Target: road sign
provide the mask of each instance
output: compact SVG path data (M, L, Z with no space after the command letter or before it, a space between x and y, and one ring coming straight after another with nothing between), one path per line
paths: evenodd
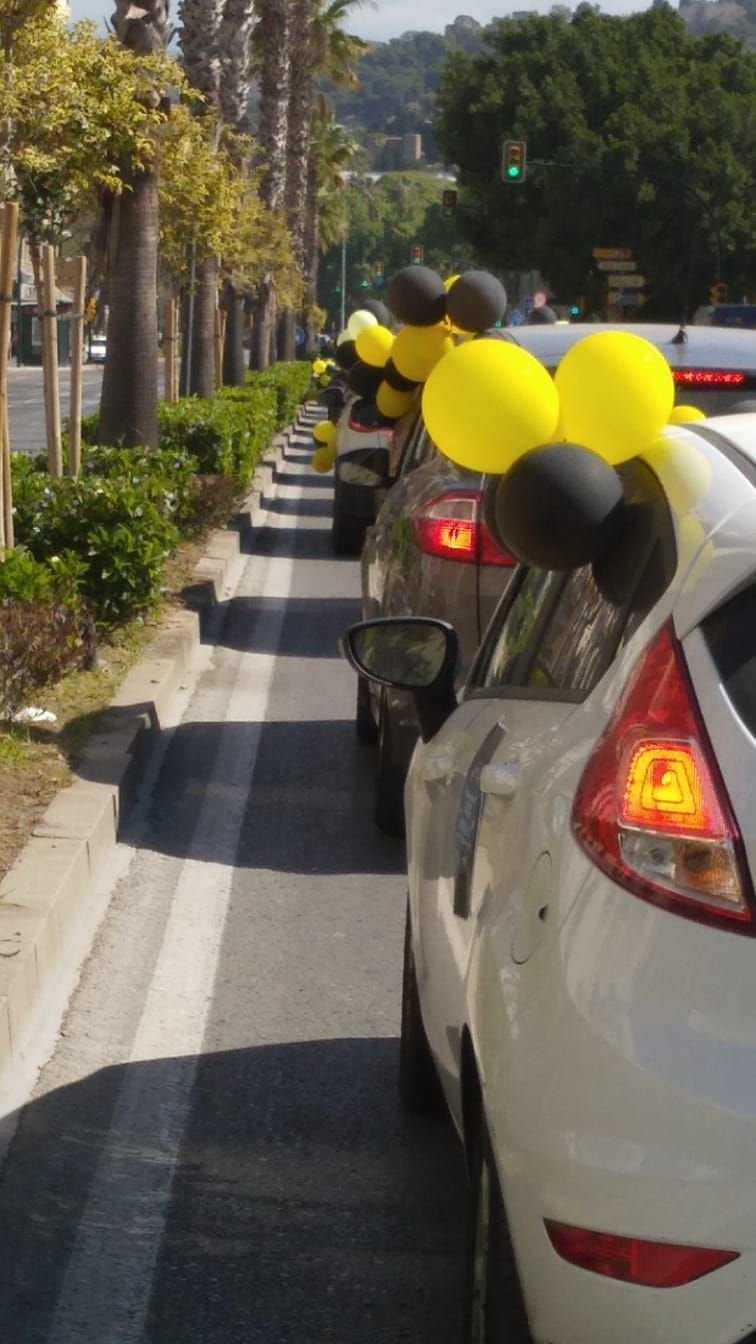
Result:
M522 311L518 308L514 308L508 315L508 322L510 326L515 327L522 325L525 321L525 317Z
M631 260L633 255L631 249L623 248L599 247L592 248L592 257L597 260Z
M543 291L536 291L533 296L532 302L534 307L540 307L545 305L547 301L547 294Z
M638 263L634 260L627 260L625 261L613 259L614 260L599 260L596 267L599 271L622 272L634 271Z
M613 287L625 289L641 289L645 287L646 283L646 278L636 273L623 273L621 274L610 274L607 278L607 283Z
M533 298L529 295L524 297L522 304L522 308L526 318L528 317L533 308L534 304Z

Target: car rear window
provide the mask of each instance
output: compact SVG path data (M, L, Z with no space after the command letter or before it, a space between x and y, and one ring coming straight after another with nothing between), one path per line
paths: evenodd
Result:
M752 735L756 737L756 585L751 585L732 598L704 621L701 628L725 691L736 711Z

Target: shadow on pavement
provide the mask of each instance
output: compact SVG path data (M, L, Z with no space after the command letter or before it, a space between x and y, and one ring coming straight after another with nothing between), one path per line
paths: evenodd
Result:
M329 596L326 601L315 597L240 597L231 598L222 605L225 614L221 629L213 641L214 645L243 651L253 649L256 654L269 653L284 657L331 659L339 656L339 639L347 627L360 619L359 603L356 598L336 598ZM354 691L356 697L357 679L355 674ZM328 544L331 539L325 534Z
M139 1101L172 1086L188 1091L196 1065L191 1112L175 1168L142 1344L395 1344L451 1344L461 1332L465 1178L460 1146L447 1123L406 1118L396 1100L397 1042L393 1039L352 1038L241 1048L182 1059L159 1059L104 1069L31 1102L22 1117L0 1180L0 1231L4 1248L0 1273L0 1339L13 1344L41 1344L47 1338L80 1220L108 1140L107 1184L84 1226L107 1246L106 1273L122 1260L127 1268L133 1244L152 1220L155 1183L169 1180L171 1155L160 1132L139 1136ZM129 1108L115 1105L124 1086L136 1100L136 1117L122 1133L108 1131Z

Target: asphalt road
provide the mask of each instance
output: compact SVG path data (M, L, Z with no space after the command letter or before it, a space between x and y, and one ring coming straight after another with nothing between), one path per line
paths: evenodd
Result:
M38 366L25 366L18 368L12 363L9 369L9 385L8 400L11 447L13 451L34 455L46 452L46 432L42 369ZM103 370L102 364L86 364L83 369L82 412L86 415L99 407ZM61 421L65 422L68 416L70 401L70 368L62 366L59 373ZM159 389L162 395L163 365L159 362Z
M335 652L339 632L358 615L358 565L331 555L329 532L330 479L312 473L305 439L291 447L267 505L266 524L221 606L175 720L164 727L164 755L113 861L113 899L49 1063L23 1116L0 1178L0 1340L5 1344L392 1344L453 1344L460 1337L465 1185L460 1151L447 1123L406 1118L399 1107L395 1087L405 889L403 846L376 833L370 817L371 751L357 743L353 729L354 677Z

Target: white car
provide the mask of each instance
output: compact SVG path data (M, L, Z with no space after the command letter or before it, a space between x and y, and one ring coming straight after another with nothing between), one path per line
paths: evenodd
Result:
M107 340L106 336L97 334L90 337L88 349L88 356L89 362L104 363L107 351Z
M625 497L639 526L622 533L610 569L591 566L565 572L519 568L490 625L459 703L452 688L457 638L444 622L411 618L363 623L347 633L344 649L359 672L387 686L414 688L422 739L415 750L405 790L409 883L399 1089L411 1108L432 1106L439 1084L464 1146L472 1181L465 1341L472 1344L722 1344L756 1340L756 605L756 413L723 416L665 431L671 451L658 450L653 470L636 462L625 474ZM679 477L679 452L692 469Z

